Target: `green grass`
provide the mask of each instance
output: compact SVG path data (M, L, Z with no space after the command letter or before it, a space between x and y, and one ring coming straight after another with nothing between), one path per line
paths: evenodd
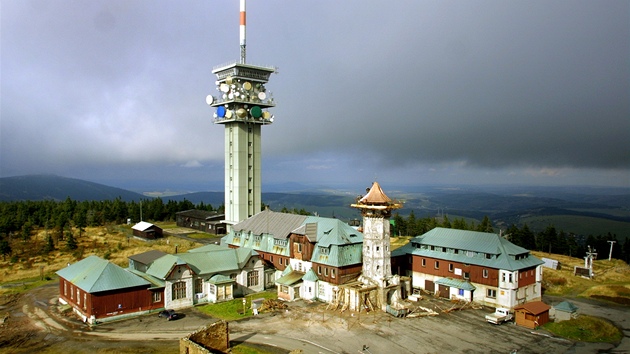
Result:
M42 280L39 276L31 278L24 279L17 281L13 281L4 283L0 283L0 293L9 294L14 294L26 292L34 288L47 284L54 283L59 281L57 276L53 274L45 274L45 278Z
M234 354L273 354L273 352L269 351L259 348L251 347L244 343L242 343L235 346L231 347L231 353Z
M274 291L268 291L259 293L247 295L246 298L247 302L243 307L243 298L239 298L229 301L201 306L197 308L199 311L210 316L227 321L230 321L244 318L252 316L251 303L252 299L264 298L267 299L277 299L277 293ZM245 313L242 312L245 306Z
M555 323L551 322L542 326L547 330L558 336L573 340L587 342L605 342L610 343L619 341L623 336L619 329L606 320L592 316L580 315L578 318L570 320Z
M186 236L195 239L201 239L216 238L217 236L212 234L204 233L191 233L193 234L189 234Z

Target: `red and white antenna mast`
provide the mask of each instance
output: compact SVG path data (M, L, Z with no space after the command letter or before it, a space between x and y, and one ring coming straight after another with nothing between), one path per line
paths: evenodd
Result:
M246 0L240 0L240 63L245 65L246 59Z

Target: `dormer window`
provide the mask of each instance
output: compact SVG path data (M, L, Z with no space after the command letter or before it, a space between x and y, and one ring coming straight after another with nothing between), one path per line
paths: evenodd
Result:
M330 251L328 248L324 247L318 247L319 251L320 254L323 255L329 255L329 251Z

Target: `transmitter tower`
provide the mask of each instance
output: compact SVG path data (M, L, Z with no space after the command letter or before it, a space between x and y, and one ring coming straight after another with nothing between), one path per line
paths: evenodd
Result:
M246 9L245 0L240 0L240 61L215 67L212 72L217 76L216 86L219 92L218 96L209 95L205 98L207 104L215 108L214 123L225 126L225 223L230 227L261 211L261 126L273 124L273 116L267 109L275 106L273 99L265 87L271 74L276 72L276 68L251 65L246 63Z

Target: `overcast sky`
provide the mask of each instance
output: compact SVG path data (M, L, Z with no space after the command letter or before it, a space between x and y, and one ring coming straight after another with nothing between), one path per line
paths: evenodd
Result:
M276 100L274 124L263 127L263 185L290 181L325 185L358 184L362 189L376 178L382 185L470 184L595 185L630 186L630 1L424 1L324 0L310 1L266 0L247 3L247 59L250 64L278 66L267 87ZM239 59L239 0L192 0L170 1L136 0L1 0L1 97L0 177L45 173L90 180L125 188L156 189L223 190L224 126L212 124L214 109L205 104L206 94L218 95L212 68Z

